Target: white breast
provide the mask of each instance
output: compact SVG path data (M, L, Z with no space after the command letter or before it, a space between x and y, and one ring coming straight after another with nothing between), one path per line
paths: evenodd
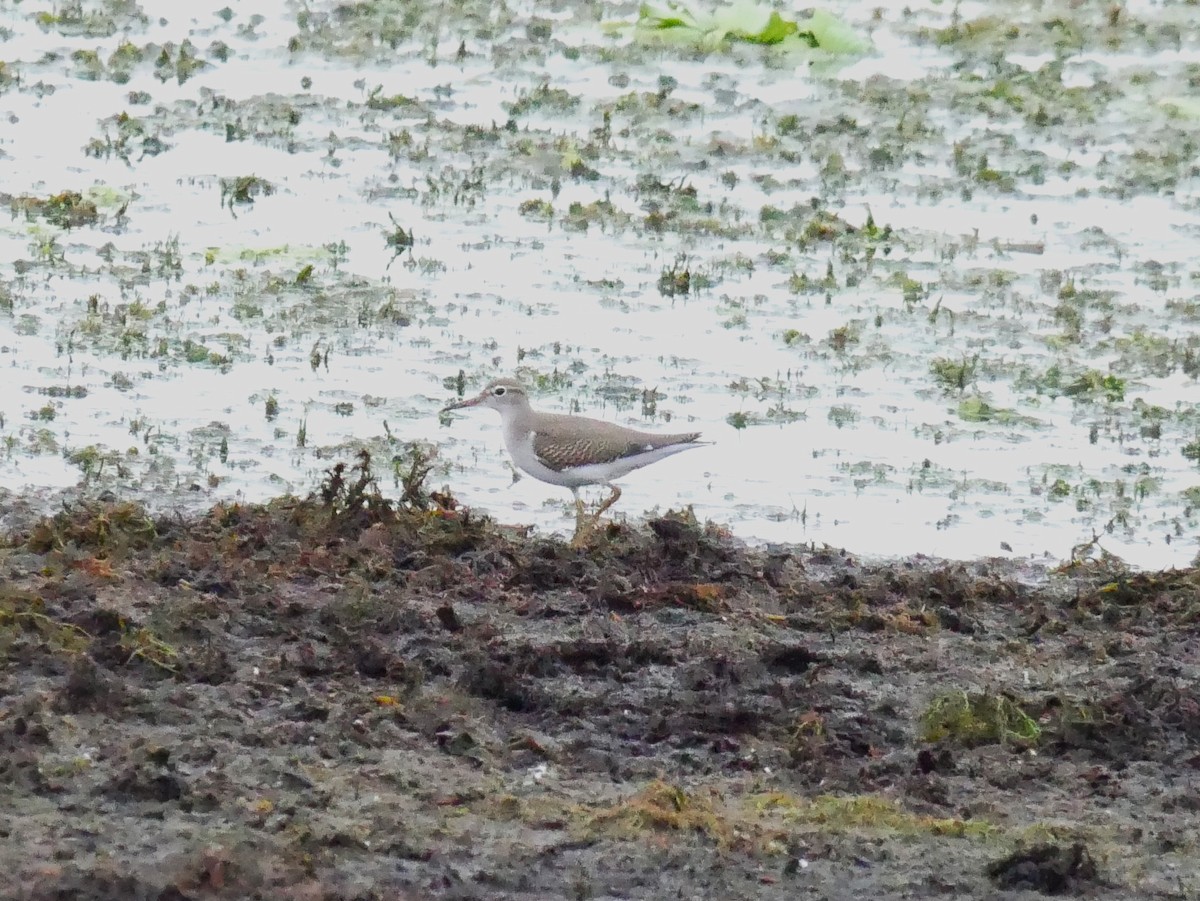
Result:
M528 431L521 432L505 427L504 432L505 446L518 469L540 480L551 484L568 487L589 484L588 480L573 479L569 474L554 470L541 463L536 456L533 449L533 433Z

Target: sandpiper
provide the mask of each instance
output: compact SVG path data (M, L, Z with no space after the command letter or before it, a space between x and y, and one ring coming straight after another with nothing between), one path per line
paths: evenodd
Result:
M442 412L474 406L487 406L501 414L505 445L516 466L524 472L544 482L570 488L574 496L576 509L576 541L584 535L584 506L578 490L583 485L603 485L611 489L611 495L600 505L591 521L592 525L621 497L621 491L612 481L634 470L674 454L709 444L699 440L700 433L659 434L649 433L586 417L539 412L531 408L527 391L517 380L502 378L489 383L479 395L450 404Z

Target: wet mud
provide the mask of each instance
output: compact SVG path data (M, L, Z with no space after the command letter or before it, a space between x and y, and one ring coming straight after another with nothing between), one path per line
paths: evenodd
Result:
M1195 571L1132 574L1105 560L1041 573L1000 562L947 563L921 558L874 564L829 547L748 548L717 526L674 512L640 525L612 524L586 550L498 525L411 480L402 502L382 498L364 461L331 470L318 493L257 506L219 505L199 516L158 515L130 503L86 503L44 518L5 498L0 574L0 864L8 875L4 896L31 899L313 899L1081 897L1189 898L1200 892L1196 870L1200 703L1196 672L1200 579Z

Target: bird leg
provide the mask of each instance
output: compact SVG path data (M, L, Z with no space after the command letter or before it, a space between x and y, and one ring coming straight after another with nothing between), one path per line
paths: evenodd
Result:
M574 498L576 511L576 524L574 540L579 539L584 530L584 520L585 506L577 488L571 487Z
M578 494L577 490L573 489L576 499L576 530L571 543L576 548L584 546L587 538L590 533L598 529L601 516L619 500L622 491L615 485L609 485L613 493L597 508L593 515L585 522L584 515L584 505Z
M609 485L612 491L610 497L603 502L597 509L594 515L593 524L598 525L601 515L614 505L618 501L621 496L621 492L620 488L614 485Z

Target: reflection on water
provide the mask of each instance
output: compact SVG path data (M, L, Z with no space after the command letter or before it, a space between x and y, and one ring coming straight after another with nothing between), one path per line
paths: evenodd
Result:
M629 476L621 511L685 505L753 540L826 542L866 554L1065 555L1098 533L1106 548L1142 565L1185 565L1195 554L1197 469L1183 452L1196 435L1197 288L1191 263L1200 221L1180 153L1188 125L1165 99L1183 95L1196 46L1089 48L1055 64L1053 47L1026 46L1001 66L971 47L928 39L953 13L936 5L871 22L853 5L837 11L872 36L878 53L821 77L772 64L755 49L695 60L629 46L583 15L529 30L534 6L485 35L477 20L442 23L442 34L385 47L323 5L259 4L255 17L155 2L109 31L42 26L23 5L0 10L0 59L21 78L1 88L0 192L19 198L82 191L97 204L96 222L67 230L18 212L0 226L0 485L25 492L87 483L176 505L307 491L332 460L364 442L384 462L407 440L437 444L445 478L464 501L506 519L567 531L567 493L526 478L514 484L493 415L437 420L449 379L464 369L471 385L514 371L546 382L537 403L653 429L699 428L715 445ZM181 80L155 77L157 53L188 38L207 67ZM146 52L125 83L114 82L112 56L125 42ZM254 175L270 186L250 203L230 203L230 181ZM78 50L96 51L100 77L86 78ZM400 226L415 236L410 251L388 244ZM650 416L640 402L644 388L660 392Z

